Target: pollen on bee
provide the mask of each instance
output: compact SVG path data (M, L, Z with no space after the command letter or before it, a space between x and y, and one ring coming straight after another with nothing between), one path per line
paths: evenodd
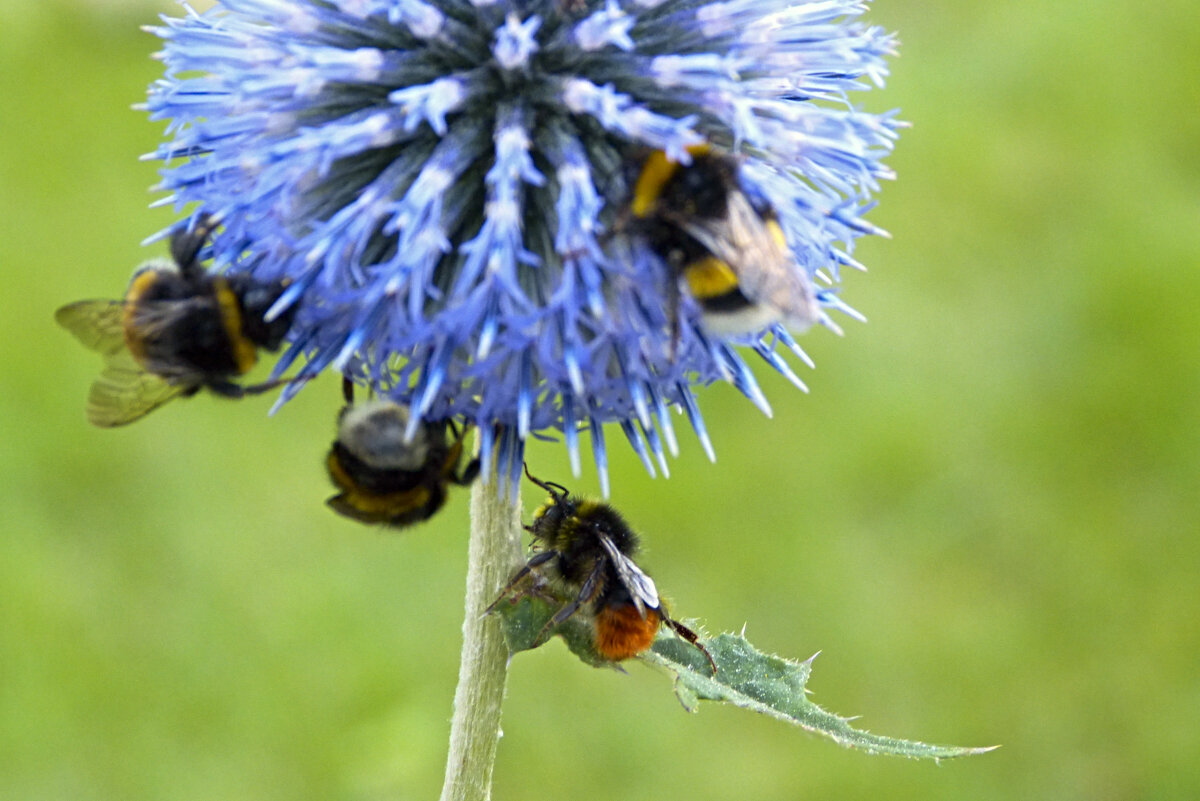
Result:
M608 660L618 661L633 657L648 649L656 637L661 621L658 611L646 608L645 618L641 617L633 604L625 604L615 607L605 607L598 611L595 620L595 650Z

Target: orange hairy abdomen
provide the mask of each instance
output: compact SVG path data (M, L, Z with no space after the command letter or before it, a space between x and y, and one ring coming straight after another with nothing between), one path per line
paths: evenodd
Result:
M658 611L646 608L646 617L642 618L633 604L612 608L602 608L596 615L595 626L596 634L595 645L596 651L608 660L618 661L633 657L649 648L656 636L661 622Z

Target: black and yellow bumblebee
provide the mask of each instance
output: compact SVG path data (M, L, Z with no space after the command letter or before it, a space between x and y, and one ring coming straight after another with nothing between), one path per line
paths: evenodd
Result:
M594 649L602 658L616 662L633 657L649 649L662 625L696 647L708 660L715 675L718 668L695 632L670 617L653 580L632 560L639 548L639 538L618 510L604 502L571 496L564 486L535 478L526 469L527 478L550 494L546 502L534 512L532 524L525 527L534 537L534 554L509 582L486 612L491 612L523 579L543 566L550 567L551 579L573 596L547 623L543 633L584 611L594 630Z
M91 386L86 410L89 421L100 427L120 426L135 421L175 397L193 395L204 387L224 397L236 398L269 390L285 381L273 381L256 385L240 385L234 380L255 366L259 349L278 350L292 322L293 309L268 322L263 317L287 287L284 281L262 283L244 275L224 276L208 272L199 264L198 255L217 224L205 215L191 230L179 229L171 239L172 263L161 259L147 263L134 274L123 300L84 300L61 307L55 314L56 321L105 360L105 368Z
M700 305L702 328L719 336L751 333L773 323L782 323L796 332L808 329L820 316L815 288L792 256L775 210L765 201L751 198L742 187L739 161L733 156L705 144L687 149L692 161L686 165L671 160L664 151L653 151L640 163L627 216L632 218L633 226ZM677 325L678 294L672 296L669 316L673 325Z
M467 428L461 430L450 420L422 421L411 440L405 437L410 418L408 407L390 401L377 399L355 404L353 397L353 385L347 380L343 384L346 403L338 415L338 432L326 459L327 472L339 493L328 499L327 504L338 513L361 522L402 528L427 520L444 505L449 484L468 486L480 472L479 458L472 460L459 472Z

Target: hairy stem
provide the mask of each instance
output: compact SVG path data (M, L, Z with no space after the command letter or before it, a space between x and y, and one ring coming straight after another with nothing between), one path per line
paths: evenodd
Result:
M472 487L470 515L471 521L462 651L458 684L455 695L448 759L441 801L486 801L490 798L493 766L500 733L500 722L509 655L497 616L480 616L521 563L521 512L519 498L510 503L498 497L497 482L504 481L492 472L487 482L477 480Z

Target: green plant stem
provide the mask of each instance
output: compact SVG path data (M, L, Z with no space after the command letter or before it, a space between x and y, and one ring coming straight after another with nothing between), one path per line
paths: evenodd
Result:
M490 798L493 766L500 734L500 722L509 655L498 616L481 617L483 612L519 566L521 554L521 511L519 498L510 503L498 497L497 482L502 480L490 466L491 474L487 482L476 481L472 489L470 514L471 520L462 656L455 698L446 771L441 801L486 801Z

